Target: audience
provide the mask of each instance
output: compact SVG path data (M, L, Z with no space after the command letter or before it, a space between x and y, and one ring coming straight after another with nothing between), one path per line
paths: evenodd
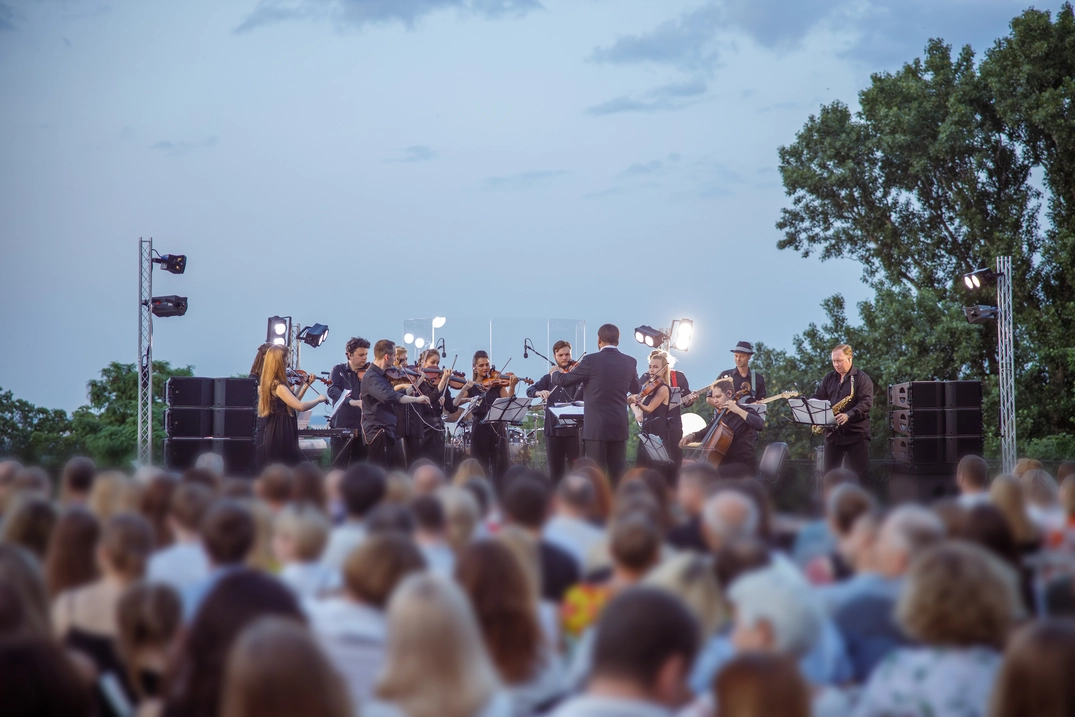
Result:
M990 497L992 502L1005 516L1021 553L1032 553L1039 549L1043 541L1041 529L1033 523L1029 516L1029 512L1023 490L1018 478L1006 474L995 477L990 486Z
M667 536L668 542L674 547L681 550L692 550L703 553L708 551L702 528L702 514L707 498L714 493L721 480L719 473L715 467L705 462L685 464L679 474L676 496L677 505L685 517L685 521L669 530Z
M959 491L959 504L965 507L969 508L982 502L989 502L989 465L981 456L969 455L961 459L956 469L956 484Z
M5 586L10 591L5 600L12 606L8 609L18 615L19 619L12 623L18 626L14 634L50 637L55 633L50 619L49 600L43 575L39 563L32 554L23 548L0 542L0 585Z
M96 466L90 458L76 456L67 461L61 474L59 502L63 506L87 506L96 476Z
M356 463L349 468L341 480L339 489L345 512L346 518L344 522L333 529L322 559L326 569L336 572L340 570L348 554L361 543L366 534L365 517L381 502L385 495L385 475L383 470L370 464Z
M444 505L440 499L431 493L421 494L412 500L409 507L415 522L415 541L421 551L429 568L442 576L450 577L454 568L455 556L447 535L447 528Z
M506 522L530 533L537 540L541 569L541 584L542 594L546 599L560 601L568 589L578 581L580 570L573 556L541 536L549 511L549 489L546 483L529 476L521 476L510 483L504 494L502 506Z
M303 461L294 467L292 474L292 489L291 502L308 504L329 516L325 476L317 465L309 461Z
M733 658L714 680L712 694L715 704L720 705L720 714L726 717L820 717L815 705L812 709L810 688L800 674L793 660L777 653L767 652L746 652Z
M829 554L815 557L805 568L806 577L812 584L822 585L845 581L853 575L855 570L848 555L847 546L855 524L861 516L875 508L875 502L867 492L856 484L848 482L840 485L830 492L826 507L826 516L830 532L835 539L835 548Z
M255 491L262 504L268 508L274 515L284 508L292 499L295 483L292 469L282 464L273 464L264 469L257 479Z
M429 459L419 459L411 465L410 475L413 485L414 496L427 496L435 493L447 484L446 477L442 469Z
M202 602L218 581L231 572L242 569L254 546L256 527L252 511L240 502L230 499L220 499L210 506L202 522L201 537L209 564L209 570L203 580L187 585L182 591L185 621L191 621Z
M835 548L835 538L831 533L828 521L824 517L808 523L801 528L796 535L792 551L792 558L797 565L804 567L816 556L830 554ZM827 471L821 478L818 498L823 509L828 506L831 493L839 486L847 483L859 485L858 475L853 470L839 468Z
M329 591L335 576L331 571L327 570L320 560L329 536L331 526L322 512L309 502L296 502L285 506L276 515L273 526L273 550L275 559L281 567L278 576L300 599L317 597Z
M84 507L75 504L65 510L60 517L50 542L44 565L46 583L49 595L54 598L62 593L94 582L100 576L96 558L96 552L101 530L97 518Z
M58 644L42 636L21 636L0 641L0 701L4 714L40 717L90 717L95 714L90 690L84 675L79 674L69 657Z
M117 646L119 655L125 668L124 677L137 703L162 697L163 678L172 643L178 632L182 618L182 604L178 593L168 585L142 582L133 584L121 596L117 604L117 617L118 625Z
M154 535L154 545L159 549L166 548L174 542L174 534L170 525L169 517L171 498L177 486L177 481L171 476L163 473L154 476L143 486L138 498L138 512L145 517L152 527Z
M181 593L206 580L210 571L209 560L202 542L201 525L213 499L212 493L204 485L189 482L180 484L171 495L168 508L167 522L174 539L171 545L155 552L150 558L147 576L149 580L168 584Z
M989 715L995 717L1033 716L1038 717L1061 717L1075 714L1075 682L1072 678L1072 667L1075 663L1075 619L1048 619L1026 625L1009 640L995 682Z
M137 511L141 489L140 485L123 473L118 471L107 471L97 475L92 485L88 502L89 508L103 524L119 513Z
M589 517L596 499L595 491L591 482L584 474L573 472L563 478L556 488L553 514L545 524L543 534L546 541L573 555L581 572L585 564L587 556L594 547L602 542L604 535L603 531L592 523Z
M466 489L448 485L437 493L444 510L445 518L445 537L454 554L458 555L475 537L478 531L482 515L482 511L474 493Z
M16 496L0 531L0 540L23 547L29 551L39 560L44 560L54 528L58 520L57 509L49 499L31 493Z
M709 498L703 508L703 535L710 552L718 552L724 544L737 539L756 537L759 523L759 514L755 503L745 495L735 490L724 490Z

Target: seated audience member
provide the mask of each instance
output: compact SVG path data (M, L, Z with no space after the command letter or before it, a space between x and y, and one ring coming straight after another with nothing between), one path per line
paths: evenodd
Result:
M572 468L572 472L580 473L589 478L594 488L595 501L590 514L590 520L601 527L611 516L613 501L613 492L611 484L607 476L594 460L583 457L575 461Z
M537 604L539 622L548 645L559 654L563 652L563 642L561 638L560 612L561 606L559 602L546 599L541 595L540 560L537 542L531 534L520 528L509 526L499 531L494 539L501 543L510 550L524 571L532 600Z
M294 595L276 579L243 567L238 567L219 578L209 592L180 644L180 648L169 669L163 708L164 717L195 715L213 716L219 713L223 691L227 659L232 647L243 630L261 617L276 616L302 624L303 617Z
M84 676L79 673L68 654L53 640L43 636L24 635L0 641L0 709L7 715L21 715L39 717L90 717L96 715L90 689Z
M723 490L707 499L703 509L703 534L710 552L715 553L726 543L742 538L757 538L759 515L755 502L741 492L733 490Z
M710 557L688 552L673 557L659 564L647 573L641 584L665 589L680 598L693 613L699 625L702 645L728 621L729 612L720 588Z
M1013 471L1014 476L1018 479L1021 479L1026 472L1036 469L1042 469L1043 465L1039 460L1026 457L1018 459L1015 467Z
M856 571L840 548L847 543L855 523L860 516L875 508L875 503L871 495L854 483L844 483L831 491L826 506L826 512L830 533L836 540L835 549L827 555L815 557L806 567L805 574L810 583L817 585L825 585L848 580Z
M529 715L542 710L562 695L566 687L564 671L558 658L548 646L539 623L538 606L523 567L510 549L500 541L486 539L474 542L461 554L455 570L455 578L467 595L475 612L485 645L501 680L510 694L515 715Z
M291 468L282 464L273 464L265 468L257 479L255 492L260 501L274 514L278 513L291 501L294 489L294 476Z
M77 456L67 461L61 474L60 485L60 503L64 506L87 506L94 481L96 477L96 466L90 458Z
M475 533L475 537L490 537L500 526L500 517L497 512L497 508L492 484L486 477L476 476L466 480L461 487L471 494L478 507L480 518Z
M277 577L295 593L299 600L318 597L330 589L334 574L323 566L320 559L328 539L330 524L322 512L310 503L299 503L286 506L275 517L273 527L273 547L275 559L281 567Z
M57 509L50 500L29 493L16 496L13 500L3 524L0 540L14 545L18 545L28 550L41 562L45 559L51 537L58 519Z
M807 524L797 533L792 551L792 560L801 567L805 567L814 557L831 553L835 548L835 537L831 534L827 520L822 518ZM824 507L828 505L830 493L841 485L850 483L856 485L860 483L858 476L853 470L837 468L824 473L821 480L820 506Z
M348 556L343 568L343 595L304 603L313 630L333 665L346 679L354 704L363 705L373 697L373 681L385 659L387 625L384 610L395 588L407 575L424 570L426 565L420 552L409 538L393 534L381 534L370 536Z
M50 622L49 601L44 578L40 565L29 551L17 546L0 543L0 584L8 588L9 593L6 598L11 604L7 612L16 614L18 618L14 632L4 636L27 635L51 639L55 635Z
M1020 617L1027 613L1032 614L1035 605L1033 581L1033 571L1028 567L1024 566L1022 557L1008 523L999 509L989 503L981 503L966 511L962 526L962 530L956 537L983 547L995 557L1001 560L1008 569L1008 576L1020 597Z
M158 549L150 558L147 576L149 580L168 584L180 592L205 581L209 573L209 560L202 542L200 529L206 513L213 500L211 492L202 485L195 483L182 483L174 491L170 500L167 520L175 541L164 549Z
M124 473L117 471L105 471L97 476L92 486L88 503L90 509L103 525L112 517L122 512L137 512L141 486Z
M384 502L402 505L406 505L413 498L415 493L413 480L408 474L400 470L392 470L386 474L386 489L384 498Z
M746 652L733 657L713 681L712 694L715 704L720 705L720 714L729 716L758 717L772 716L789 717L822 717L816 704L812 705L811 689L800 673L794 661L786 656L770 652Z
M419 459L411 466L410 475L412 482L415 496L431 495L447 485L447 480L441 468L428 459Z
M365 517L383 500L385 493L385 474L382 468L367 463L356 463L349 467L340 484L340 492L347 518L333 530L322 560L325 567L330 570L339 571L348 554L361 543L366 534Z
M465 489L452 486L448 486L439 490L437 495L443 506L445 518L445 530L446 538L455 555L459 554L476 536L481 518L481 511L479 505L472 492Z
M879 532L875 548L877 573L856 576L856 580L845 583L848 589L835 606L833 620L843 637L856 681L865 681L880 661L895 649L907 643L907 637L894 617L895 607L904 587L904 577L913 561L944 538L943 526L933 513L922 507L908 505L896 509L886 519Z
M274 715L290 715L315 717L352 717L356 714L343 678L333 667L307 629L293 621L270 617L258 619L240 634L228 656L221 706L221 717L268 717Z
M757 508L758 520L756 531L757 537L770 546L774 546L773 522L775 513L775 509L770 492L761 481L752 477L745 477L729 484L728 489L735 490L742 493L752 500ZM789 567L794 567L794 563L784 557L784 553L778 553L781 560L788 563Z
M1014 622L1018 598L999 566L999 561L977 546L953 540L926 550L911 566L897 610L898 623L917 645L897 648L878 663L863 691L854 711L854 717L880 717L894 714L923 717L946 714L986 717L991 684L995 683L1001 660L1000 650Z
M667 542L678 550L692 550L703 553L709 552L702 530L702 514L707 498L715 491L721 480L717 469L707 462L685 463L680 470L676 492L676 499L680 509L686 517L686 521L668 531Z
M178 593L168 585L141 582L132 584L121 596L117 606L118 632L118 652L124 667L124 677L136 704L160 698L164 673L182 618L182 604Z
M295 503L305 503L328 515L328 503L325 486L325 477L320 467L309 461L302 461L293 468L292 473L293 479L291 501Z
M1042 469L1035 469L1025 472L1020 479L1024 492L1030 517L1040 528L1046 539L1052 534L1063 530L1065 519L1064 512L1059 499L1059 491L1057 483L1049 473Z
M578 581L580 572L573 556L542 537L542 531L549 512L549 487L543 482L530 476L522 476L510 482L503 497L502 506L506 523L519 527L531 533L537 541L541 566L542 594L546 599L560 601L568 589Z
M629 483L634 482L640 483L646 487L650 496L655 500L658 507L659 527L664 534L673 526L671 503L671 498L667 481L662 473L652 468L636 467L629 470L622 476L617 489L617 493Z
M432 571L446 577L451 577L454 567L455 557L452 547L448 542L445 512L442 501L433 494L422 494L410 502L410 510L414 517L416 529L414 539L425 558L427 564Z
M225 466L223 457L220 453L206 452L198 456L194 464L194 468L204 473L212 476L217 486L221 485L225 476Z
M554 502L554 513L544 526L543 534L545 539L573 556L581 572L585 564L586 556L604 537L603 531L590 522L589 515L596 498L591 481L583 474L572 472L563 478L556 488Z
M201 538L209 563L209 571L203 581L190 584L181 591L184 605L184 621L192 620L205 597L219 580L231 572L241 570L254 547L256 527L252 511L240 502L228 499L221 499L212 504L208 509L201 525Z
M64 510L59 519L50 542L44 566L47 586L50 597L55 598L63 592L90 584L100 576L96 560L96 552L101 530L96 517L87 509L76 504Z
M1001 510L1007 520L1020 551L1025 554L1035 552L1042 546L1044 536L1041 530L1031 519L1022 487L1015 476L1005 474L995 477L990 486L990 496L994 505Z
M956 471L956 484L959 490L959 501L962 506L969 508L982 502L989 502L989 465L981 456L969 455L961 458Z
M481 462L473 458L465 458L457 467L452 477L451 484L457 487L462 487L466 484L468 480L475 477L480 478L487 478L486 474Z
M413 539L415 532L415 521L413 513L407 505L388 503L382 503L369 513L366 520L367 536L380 533L391 532L397 533Z
M16 475L21 471L23 467L18 461L10 460L0 460L0 521L3 521L3 517L7 510L9 500L14 491L14 483Z
M376 700L363 706L362 717L507 717L513 713L509 695L502 688L494 666L484 645L474 613L461 589L452 581L430 574L417 574L405 578L392 596L388 606L388 641L386 658L375 689Z
M341 491L342 482L346 471L338 468L333 468L325 473L324 482L324 488L327 512L334 525L339 525L347 518Z
M621 593L607 605L596 628L591 668L584 692L564 703L553 713L555 717L662 717L671 714L690 697L686 681L698 648L699 629L690 612L677 598L658 588L634 587Z
M1075 663L1075 619L1051 619L1037 621L1024 626L1008 640L1001 665L992 689L991 707L988 713L991 717L1011 717L1015 716L1056 717L1075 714L1075 682L1070 671Z
M48 472L38 466L27 466L21 468L15 475L11 483L11 495L24 495L49 500L53 497L53 489L52 480Z
M178 484L174 477L166 473L162 473L153 477L143 486L138 499L138 512L148 520L153 530L155 549L160 550L171 545L174 541L174 535L169 525L168 516L171 498Z

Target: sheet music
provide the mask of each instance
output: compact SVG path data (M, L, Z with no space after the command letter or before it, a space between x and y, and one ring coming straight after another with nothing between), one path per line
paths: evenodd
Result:
M346 389L341 395L334 405L333 409L329 416L329 421L330 423L338 411L346 402L351 394L351 389Z
M832 411L831 403L827 400L810 398L806 399L800 398L788 398L788 403L792 410L793 418L795 422L814 425L836 425L835 417Z

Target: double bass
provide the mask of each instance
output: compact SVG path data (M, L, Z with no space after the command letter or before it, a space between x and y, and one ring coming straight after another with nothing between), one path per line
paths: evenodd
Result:
M705 435L698 448L704 455L707 462L715 467L719 466L730 447L734 438L734 432L726 425L722 421L728 412L728 408L723 408L717 415L712 425ZM736 403L742 398L750 394L750 389L743 389L735 394L731 400Z

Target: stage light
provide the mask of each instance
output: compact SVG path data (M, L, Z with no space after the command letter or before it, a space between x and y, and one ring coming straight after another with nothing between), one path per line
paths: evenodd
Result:
M184 273L186 266L187 257L184 255L175 255L165 254L153 259L153 263L159 263L162 269L171 273L179 275Z
M323 344L329 334L329 329L326 325L315 323L314 325L303 328L300 332L298 338L310 346L315 348Z
M963 283L968 290L975 290L980 288L986 283L995 280L996 275L993 269L987 267L979 269L963 275Z
M176 316L182 316L187 312L188 298L175 295L167 295L169 296L153 297L151 300L151 308L153 315L160 318Z
M985 324L998 318L998 311L997 307L981 305L964 307L964 311L967 321L971 324Z
M426 343L426 339L418 337L414 341L415 347L419 349L423 348Z
M415 338L412 333L405 333L403 338L405 344L409 344L413 343Z
M661 346L667 339L666 335L662 332L646 324L635 329L635 337L636 341L652 348Z
M432 323L432 328L437 329L442 328L446 322L446 317L439 316L433 318Z
M689 350L693 336L693 321L689 319L681 319L673 322L672 331L671 348L685 352Z
M268 319L267 326L266 342L276 345L286 345L290 334L290 325L291 321L290 317L273 316Z

